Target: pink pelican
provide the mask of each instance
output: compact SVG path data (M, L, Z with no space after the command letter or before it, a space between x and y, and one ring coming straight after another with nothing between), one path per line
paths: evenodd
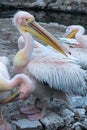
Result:
M2 81L2 76L6 78L8 81L10 79L10 75L9 74L8 69L10 66L10 65L9 61L7 57L2 56L1 58L0 56L0 80L1 82L0 87L1 85L0 90L0 101L7 97L10 93L10 91L5 91L5 90L1 84L2 84L3 80ZM8 87L8 89L9 89L9 88Z
M18 92L15 93L17 94L11 95L11 91L9 91L18 85L23 85L27 87L28 84L29 86L33 85L31 81L26 75L22 74L16 75L14 78L10 79L10 76L8 71L10 68L10 63L7 57L2 56L1 58L0 56L0 105L11 102L12 101L14 101L15 97L17 100L17 96L19 100L20 97L18 96ZM0 109L0 129L7 129L12 130L12 128L10 124L4 119L2 111ZM9 95L11 96L8 96Z
M64 35L67 37L65 38L59 38L59 42L63 45L70 51L72 56L76 58L77 58L77 59L79 63L83 69L87 69L87 59L86 61L87 55L87 50L86 45L87 47L86 40L87 35L84 35L85 31L85 28L83 26L79 25L70 25L72 26L68 26ZM42 52L42 48L45 49L43 45L42 45L36 41L34 39L34 46L34 52L38 53ZM24 39L22 35L18 40L18 45L19 49L20 47L24 47ZM35 49L35 48L39 48L37 49Z
M16 87L18 86L16 85L21 85L26 86L26 89L28 85L31 86L33 85L31 80L25 75L23 74L19 74L15 76L11 79L10 80L10 76L8 70L10 68L10 64L8 58L3 56L4 57L0 57L0 103L2 104L12 101L15 97L16 96L17 96L17 92L16 95L12 96L8 97L9 94L10 96L10 90L11 90Z
M87 35L83 34L85 33L85 28L83 26L79 25L72 25L68 26L66 30L65 35L66 38L70 38L70 41L74 40L72 39L75 38L78 43L74 43L73 47L74 45L74 47L87 48Z
M79 65L75 64L73 60L69 57L66 49L58 44L57 40L49 33L38 24L35 21L34 16L27 12L23 11L18 11L14 16L14 23L17 28L22 35L24 39L25 44L24 48L19 50L14 59L13 65L14 67L14 72L17 73L26 73L31 81L32 81L33 85L28 87L24 86L21 86L19 90L19 93L21 93L21 97L22 99L26 99L28 95L32 94L36 96L37 98L41 98L45 101L43 101L42 109L37 113L33 111L33 114L31 115L32 110L36 107L36 102L33 107L31 107L28 109L29 119L34 120L43 118L46 114L46 107L47 101L50 97L55 98L53 97L60 98L66 101L67 99L67 94L76 94L85 95L86 93L86 88L87 90L85 79L86 74L85 70L81 69ZM59 53L57 53L51 49L46 47L43 50L45 50L37 54L33 52L34 45L34 41L30 33L34 34L35 35L45 42L61 52L62 53L59 57ZM38 50L38 47L36 47L36 50ZM64 56L62 56L63 53ZM78 89L75 88L79 87L78 88Z
M9 102L10 98L7 98L9 94L10 96L11 92L10 91L6 91L6 89L9 90L9 87L7 86L5 87L7 88L3 87L4 81L2 77L6 78L8 81L10 78L10 76L8 71L10 67L10 63L7 57L3 56L1 56L0 59L0 103L1 101L3 105L4 101L3 103L4 100ZM0 129L5 129L7 125L7 127L10 127L8 128L12 130L11 125L5 120L3 116L2 109L0 109L0 125ZM0 104L0 108L2 107Z
M78 59L80 62L79 62L82 68L87 69L87 59L86 61L87 57L87 35L84 35L85 31L84 27L79 25L70 25L72 26L68 26L66 30L64 36L67 38L60 38L61 43L65 43L63 45L69 49L71 53L71 55Z

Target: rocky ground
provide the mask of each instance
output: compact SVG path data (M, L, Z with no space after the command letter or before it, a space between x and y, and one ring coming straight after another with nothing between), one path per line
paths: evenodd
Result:
M21 106L25 106L33 103L34 97L30 96L29 99L23 102L24 101L15 101L17 102L7 104L3 106L1 106L1 109L3 113L4 117L8 122L12 124L13 128L13 130L86 130L87 128L87 97L83 97L79 96L75 97L70 97L71 101L71 104L69 108L64 102L56 99L55 100L49 103L49 108L51 112L49 115L41 120L37 121L31 121L26 117L22 114L20 114L19 109ZM0 19L0 56L6 56L9 58L11 65L11 69L9 70L12 77L12 68L13 58L17 51L18 50L17 45L17 40L19 36L18 31L17 31L12 23L12 19ZM54 24L50 23L51 24L40 23L41 25L49 31L57 38L62 36L64 32L65 28L65 26L63 25Z
M4 9L8 8L11 9L16 8L20 8L35 9L40 9L44 10L57 11L69 12L74 13L87 13L87 0L1 0L0 3L0 8Z

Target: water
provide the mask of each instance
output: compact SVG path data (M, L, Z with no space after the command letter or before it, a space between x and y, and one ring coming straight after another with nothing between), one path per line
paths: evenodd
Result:
M65 25L67 26L68 25L73 25L71 24L75 25L79 25L77 24L84 26L86 29L87 27L87 15L86 14L82 15L84 14L80 15L81 14L77 15L79 14L73 14L59 13L60 12L56 13L58 12L43 11L39 10L38 11L36 10L34 11L30 10L26 10L35 16L36 21L41 22L50 23L48 22L53 22ZM0 17L3 18L8 18L13 17L14 13L18 12L16 11L18 10L7 10L9 11L2 10L4 11L0 11Z

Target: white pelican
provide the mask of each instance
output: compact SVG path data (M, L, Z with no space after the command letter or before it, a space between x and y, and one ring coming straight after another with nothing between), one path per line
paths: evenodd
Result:
M52 37L51 36L51 35L40 26L36 23L33 16L27 12L22 11L18 11L14 16L14 23L15 25L23 36L24 37L25 45L23 49L19 50L14 59L13 65L16 73L26 73L26 69L27 70L27 74L28 76L34 84L30 87L29 88L25 86L20 87L19 92L20 94L21 92L21 98L25 99L28 95L32 94L39 98L41 98L46 101L50 98L51 97L61 98L66 100L67 98L66 94L76 94L85 95L86 93L86 88L87 90L85 79L86 74L85 70L81 69L79 65L73 63L73 62L70 58L66 57L66 55L68 55L64 48L58 46L57 40ZM45 47L44 52L40 53L37 54L39 55L34 55L33 53L34 41L32 37L28 32L30 32L37 36L52 46L56 49L57 47L57 50L61 49L61 51L65 56L59 57L58 58L59 54L54 51L50 49ZM46 106L46 102L43 104L42 110L38 113L40 114L34 113L31 115L30 111L31 113L32 107L30 110L29 115L29 119L33 120L38 119L40 119L45 116ZM56 45L54 44L56 41Z
M28 84L29 86L33 85L29 78L25 75L23 74L16 75L14 78L10 79L10 76L8 70L10 68L10 64L8 58L3 56L1 57L0 58L0 106L3 104L10 102L13 100L14 101L15 96L17 100L17 96L19 100L20 96L19 98L18 93L17 91L16 94L12 95L10 90L17 86L18 85L22 84L23 85L27 87ZM2 130L7 129L12 130L11 126L10 125L4 118L1 109L0 111L0 129L4 129ZM10 96L8 97L9 94Z
M75 47L85 48L86 49L87 48L87 35L84 35L85 32L85 28L82 26L81 25L71 25L67 27L66 32L65 32L65 37L70 39L71 43L74 37L76 39L76 42L73 43L74 45L73 45ZM69 42L70 43L70 42ZM72 43L71 44L72 44Z
M86 61L87 57L87 35L84 35L85 31L84 27L79 25L70 25L72 26L68 26L66 30L64 36L67 38L59 38L61 39L60 42L65 44L62 44L69 49L71 53L71 55L78 59L79 60L79 64L80 64L82 68L87 69L87 59ZM66 42L64 42L65 39ZM73 39L74 38L76 39Z
M9 80L10 78L10 76L8 70L10 66L10 65L9 61L7 57L1 56L0 59L0 82L4 82L2 80L2 76ZM5 91L2 85L0 85L0 101L2 101L5 99L8 100L8 101L10 100L5 98L9 97L7 96L10 95L10 91ZM1 109L0 110L0 123L2 120L4 124L4 120L3 115ZM9 88L8 87L8 89L9 89ZM4 102L2 102L2 103L3 103Z
M0 58L0 104L2 104L12 101L15 97L16 96L17 96L17 92L16 95L12 96L8 97L9 94L10 96L10 90L11 90L16 87L18 86L16 85L21 85L26 86L27 89L28 85L31 86L33 85L32 81L25 75L23 74L19 74L15 76L11 79L10 80L10 76L8 70L10 68L10 64L8 58L3 56L1 57Z
M59 42L65 46L71 53L72 56L76 58L77 59L73 59L77 61L78 61L81 66L83 69L87 69L87 59L86 61L87 57L87 53L86 42L82 43L81 44L78 40L77 42L77 39L73 39L75 36L77 32L78 35L77 36L81 34L82 36L82 37L86 37L86 35L82 35L83 34L85 33L85 30L83 26L77 25L70 25L72 26L68 26L67 30L66 28L65 36L68 38L61 38L60 37ZM36 54L42 52L42 48L45 49L43 45L42 45L36 41L34 39L34 48L38 48L39 49L34 49L34 52L36 52ZM22 35L18 40L18 45L19 49L24 47L24 39Z
M78 61L78 63L83 69L87 69L87 59L86 61L87 55L87 49L82 50L84 49L82 48L74 47L74 48L71 46L75 45L70 43L70 46L68 42L68 45L66 41L66 43L64 42L63 44L66 48L67 46L67 49L71 52L72 58L70 55L68 58L70 57L72 59L77 63ZM45 51L46 51L47 47L54 51L58 53L58 52L51 47L49 46L46 47L38 42L34 40L34 48L33 52L36 56L37 55ZM23 45L25 45L23 36L20 36L18 40L18 48L21 49L25 46ZM65 56L59 55L59 57L63 57ZM62 38L61 41L62 43Z
M10 76L8 70L10 67L10 63L7 57L3 56L1 56L0 59L0 83L3 82L2 77L2 76L8 80L10 79ZM3 114L1 109L0 110L0 129L5 129L7 125L8 128L9 126L9 129L12 129L9 123L4 119ZM8 97L7 99L8 95L12 94L9 92L11 91L5 91L5 90L1 84L0 85L0 102L5 99L8 100L9 103L9 99ZM7 85L8 90L9 90L9 88ZM2 103L3 103L3 102L2 101ZM1 108L1 105L0 107Z
M1 81L1 76L3 76L7 79L10 79L10 75L9 74L8 69L10 65L9 61L7 57L2 56L1 58L0 56L0 76L1 74L0 79ZM10 91L6 92L6 90L4 93L4 90L2 86L0 85L1 86L0 89L1 93L0 91L0 101L7 97L10 93ZM3 89L3 93L2 91Z

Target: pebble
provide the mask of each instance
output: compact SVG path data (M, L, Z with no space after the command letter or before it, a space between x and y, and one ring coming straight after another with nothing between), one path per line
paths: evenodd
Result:
M74 116L75 114L70 110L66 108L67 109L65 109L60 112L61 114L62 119L64 119L64 121L65 121L67 125L74 121Z
M86 106L87 104L87 96L84 97L80 96L74 96L76 97L72 97L71 100L71 108L82 108Z
M12 124L16 125L17 129L20 130L41 130L42 128L42 126L40 122L38 121L31 121L27 119L20 119L16 121L11 122L13 123Z
M62 118L57 114L55 112L51 112L49 115L42 119L41 118L41 123L44 125L45 129L46 130L56 130L60 127L63 127L64 126L64 122Z
M85 112L87 111L83 108L76 108L72 110L80 117L80 118L85 117Z

